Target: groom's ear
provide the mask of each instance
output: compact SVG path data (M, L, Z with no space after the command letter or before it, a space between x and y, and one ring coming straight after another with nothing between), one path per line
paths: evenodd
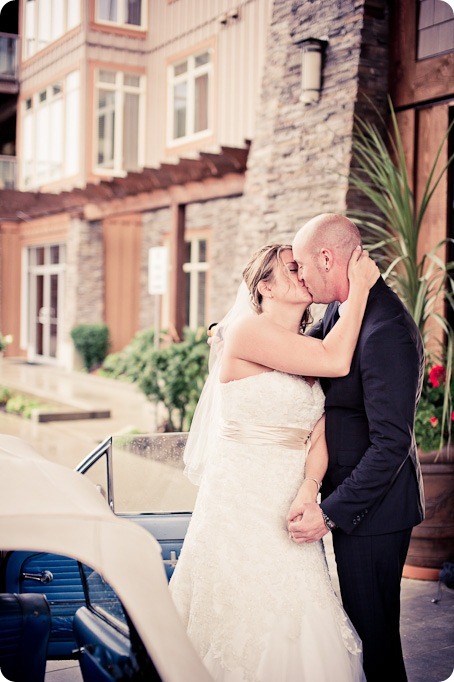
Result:
M319 257L320 261L319 261L321 268L327 272L332 268L334 260L333 258L333 254L331 250L327 248L323 248L320 250Z

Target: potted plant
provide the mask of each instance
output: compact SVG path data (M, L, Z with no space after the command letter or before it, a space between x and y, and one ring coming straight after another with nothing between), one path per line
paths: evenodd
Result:
M361 228L366 248L371 251L382 269L384 278L410 311L421 333L426 353L426 368L421 397L416 413L415 434L420 456L426 499L426 518L413 532L404 576L437 579L442 563L451 558L454 541L454 529L452 507L454 496L454 451L451 446L452 412L452 373L453 331L445 314L446 306L453 306L454 297L453 262L446 262L444 255L450 238L442 240L430 251L418 257L418 240L427 208L440 181L454 157L448 158L444 164L440 161L451 126L441 141L420 198L417 204L409 182L403 145L394 110L390 100L390 130L387 136L383 136L372 122L357 119L353 145L354 163L350 175L350 184L369 200L375 212L356 210L348 212ZM440 340L435 341L433 331L438 324Z

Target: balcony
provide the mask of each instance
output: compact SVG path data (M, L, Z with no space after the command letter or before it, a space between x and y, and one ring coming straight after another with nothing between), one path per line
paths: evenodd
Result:
M0 155L0 190L5 189L15 189L16 185L17 157Z
M19 91L18 74L19 38L16 34L0 33L0 92L14 94Z

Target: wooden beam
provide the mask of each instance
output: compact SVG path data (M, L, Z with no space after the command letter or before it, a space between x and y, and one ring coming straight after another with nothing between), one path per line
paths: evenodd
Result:
M419 206L425 186L439 146L449 124L449 105L429 107L418 112L417 167L416 202ZM447 237L448 182L448 176L446 172L437 187L428 206L421 228L418 243L418 260L432 250L441 241ZM427 326L430 338L428 346L435 353L439 351L439 341L443 341L443 332L435 320L431 319ZM439 174L448 158L448 144L446 140L437 167L434 178ZM435 311L443 315L446 313L444 300L441 294L438 299ZM437 251L437 256L446 262L447 254L447 249L445 245Z
M184 256L185 210L185 204L172 203L171 208L171 215L172 219L171 230L170 257L170 262L172 265L170 281L169 321L171 332L175 331L178 336L182 339L185 320L185 303L186 299L185 284L185 278L183 270Z
M128 214L134 212L145 212L167 207L176 202L186 204L195 202L240 195L244 192L245 174L230 173L220 178L209 178L200 182L189 182L185 185L172 187L167 189L144 192L119 198L84 204L84 218L89 221L99 220L112 215Z

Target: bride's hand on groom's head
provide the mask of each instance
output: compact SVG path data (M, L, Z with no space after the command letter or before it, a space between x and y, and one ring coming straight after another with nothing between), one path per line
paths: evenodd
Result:
M369 290L373 286L379 277L380 273L377 265L370 257L368 252L359 245L353 252L348 264L348 269L347 273L350 284L357 284L360 286L366 286Z

